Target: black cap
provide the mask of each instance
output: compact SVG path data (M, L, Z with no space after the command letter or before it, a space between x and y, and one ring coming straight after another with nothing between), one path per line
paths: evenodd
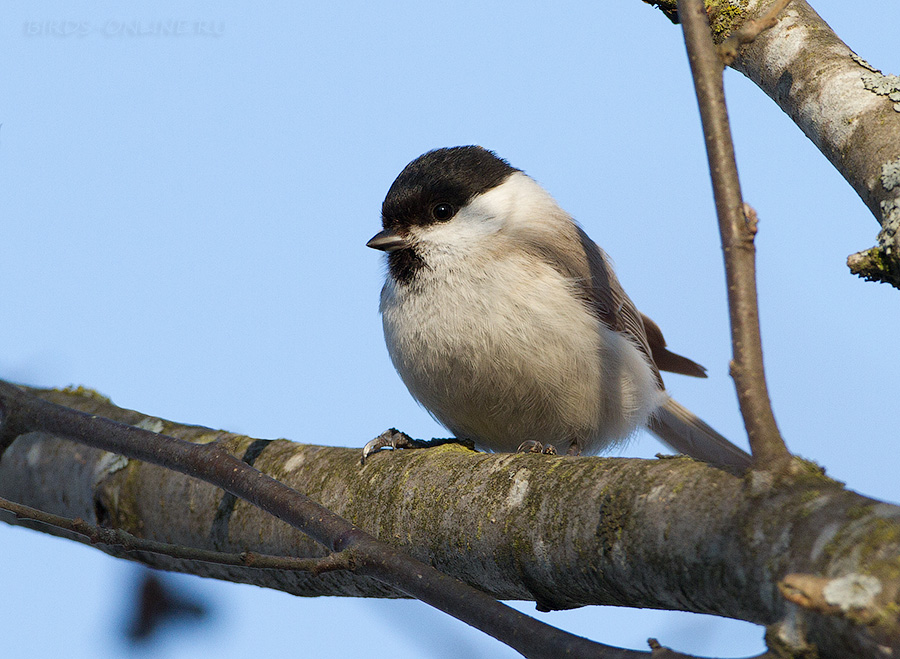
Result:
M438 205L449 204L454 212L468 203L473 197L499 185L511 174L518 171L492 152L479 146L461 146L449 148L441 148L426 153L408 164L393 183L382 205L382 221L384 228L399 228L404 226L430 224L447 218L435 217L433 211Z

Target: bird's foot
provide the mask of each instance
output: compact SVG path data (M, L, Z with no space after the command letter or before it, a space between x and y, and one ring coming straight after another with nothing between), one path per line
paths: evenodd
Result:
M533 440L526 440L520 444L516 452L517 453L537 453L551 455L556 455L558 450L551 444L543 444L540 442Z
M456 443L470 449L474 450L474 444L471 440L456 438L436 438L429 441L416 439L394 428L390 428L375 438L369 441L363 448L361 459L361 464L365 464L365 460L371 455L385 448L398 449L414 449L429 448L447 444Z
M519 445L516 453L537 453L549 455L557 455L558 452L555 446L551 444L546 444L533 440L526 440ZM572 442L567 450L566 455L575 456L580 455L581 450L576 442Z

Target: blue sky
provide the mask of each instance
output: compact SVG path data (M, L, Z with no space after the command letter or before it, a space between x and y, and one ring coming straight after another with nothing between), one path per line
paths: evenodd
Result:
M680 32L650 6L631 0L613 3L459 3L452 6L270 3L263 8L207 2L54 2L8 5L0 22L0 207L3 211L0 251L0 377L45 387L83 384L110 396L117 404L174 420L305 442L358 446L391 425L425 438L446 434L410 397L392 368L383 345L377 302L383 269L380 255L364 245L379 228L379 203L406 162L434 147L477 143L492 149L539 180L613 257L621 280L639 307L661 325L672 348L708 366L710 379L667 378L674 395L734 441L745 442L728 368L730 349L721 256L700 129ZM729 70L727 88L745 198L759 211L758 266L765 356L776 415L789 446L864 494L900 501L900 488L884 455L893 455L896 366L897 291L849 276L844 258L873 244L879 227L859 199L792 122L746 79ZM217 616L205 630L179 630L159 646L136 653L147 657L338 656L396 657L519 656L420 603L298 598L244 586L181 577L178 582L216 602ZM134 565L30 530L1 526L0 631L14 656L128 656L116 634ZM738 656L762 649L761 628L684 614L591 608L536 616L595 639L642 649L648 636L688 652ZM851 47L885 72L900 73L895 42L900 16L896 0L813 3ZM642 435L617 454L650 457L661 447Z

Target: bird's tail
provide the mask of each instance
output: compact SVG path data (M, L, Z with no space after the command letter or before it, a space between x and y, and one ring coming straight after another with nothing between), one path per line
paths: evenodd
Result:
M751 465L751 456L720 434L689 410L671 398L667 398L666 402L654 413L648 424L649 430L668 446L678 452L708 463L745 469Z

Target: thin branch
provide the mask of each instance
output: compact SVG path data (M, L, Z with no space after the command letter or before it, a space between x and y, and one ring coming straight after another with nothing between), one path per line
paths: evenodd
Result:
M215 444L195 444L48 402L25 392L11 384L0 381L0 446L9 445L19 433L39 431L65 437L86 445L164 467L207 482L251 503L296 528L337 554L349 551L354 554L354 572L380 581L453 616L507 644L527 657L552 659L563 656L597 659L646 659L650 653L610 647L560 630L530 617L378 540L299 492L260 472ZM693 659L687 655L676 655L676 659Z
M740 407L749 438L755 467L780 471L790 464L790 455L780 434L772 411L764 373L756 288L754 235L756 230L756 213L748 213L742 199L725 101L722 76L723 64L713 44L703 0L678 0L678 11L682 24L702 120L725 260L733 348L732 375L735 381Z

